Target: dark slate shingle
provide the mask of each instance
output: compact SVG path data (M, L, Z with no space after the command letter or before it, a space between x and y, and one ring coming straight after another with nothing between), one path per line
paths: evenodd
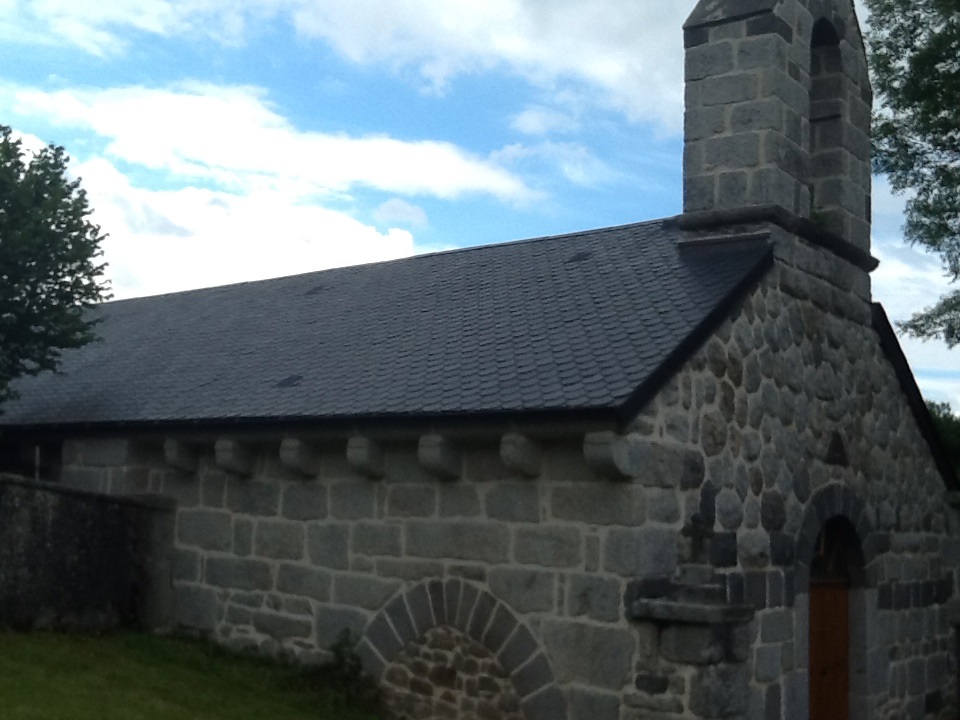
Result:
M98 309L100 342L64 354L62 372L18 381L21 399L6 406L0 426L241 420L245 419L344 419L357 417L618 409L770 257L764 242L717 253L677 249L682 232L659 221L569 235L475 248L257 282L109 303Z

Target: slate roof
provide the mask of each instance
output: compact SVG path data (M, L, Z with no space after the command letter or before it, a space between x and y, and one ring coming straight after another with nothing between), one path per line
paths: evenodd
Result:
M100 341L63 355L62 374L21 379L16 386L22 398L7 405L0 426L90 426L293 420L344 422L367 418L392 419L627 412L639 397L664 379L772 263L767 242L737 243L723 249L681 248L684 232L669 223L658 221L562 236L480 247L263 281L108 303L98 309Z

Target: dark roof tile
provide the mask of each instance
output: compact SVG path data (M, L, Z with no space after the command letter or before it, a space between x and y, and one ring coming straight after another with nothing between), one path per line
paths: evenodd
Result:
M109 303L98 309L100 341L63 355L62 374L45 374L16 382L21 398L8 404L0 420L4 426L223 421L283 418L320 420L398 416L566 411L620 408L709 321L769 262L769 249L763 242L705 255L676 247L683 232L659 221L569 235L449 252L264 281Z

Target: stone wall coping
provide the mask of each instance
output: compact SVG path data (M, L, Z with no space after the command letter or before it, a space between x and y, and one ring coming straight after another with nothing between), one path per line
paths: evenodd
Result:
M755 616L755 608L747 605L726 605L690 602L662 599L641 599L633 602L630 606L630 618L639 621L649 621L673 623L710 625L729 624L741 624L749 622Z
M723 225L752 224L769 222L814 244L829 250L841 258L870 273L878 267L879 261L868 253L807 218L803 218L778 205L748 205L743 207L717 210L711 210L685 213L665 220L663 224L691 231L704 230L718 231Z
M7 473L0 473L0 484L13 485L64 495L102 500L121 505L125 505L154 510L173 511L177 508L177 501L171 497L153 493L124 496L108 495L101 493L69 487L45 481L36 481L20 476Z

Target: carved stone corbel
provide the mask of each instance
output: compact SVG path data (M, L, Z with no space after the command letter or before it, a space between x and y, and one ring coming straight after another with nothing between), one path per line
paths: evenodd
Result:
M447 437L435 434L421 436L418 446L418 459L427 472L441 480L451 480L459 478L462 472L462 455L458 446Z
M384 451L379 443L367 437L356 436L349 439L347 445L347 457L348 465L357 473L371 479L378 479L385 476Z
M250 447L238 441L229 439L218 439L215 444L215 462L219 468L235 475L246 477L250 476L254 473L255 465L255 454Z
M533 478L540 475L542 463L542 450L539 442L533 440L519 433L508 433L501 438L500 447L500 454L501 460L508 469L526 477Z
M313 446L301 440L294 438L284 438L281 443L279 453L280 462L282 466L304 477L314 477L320 472L320 458Z

